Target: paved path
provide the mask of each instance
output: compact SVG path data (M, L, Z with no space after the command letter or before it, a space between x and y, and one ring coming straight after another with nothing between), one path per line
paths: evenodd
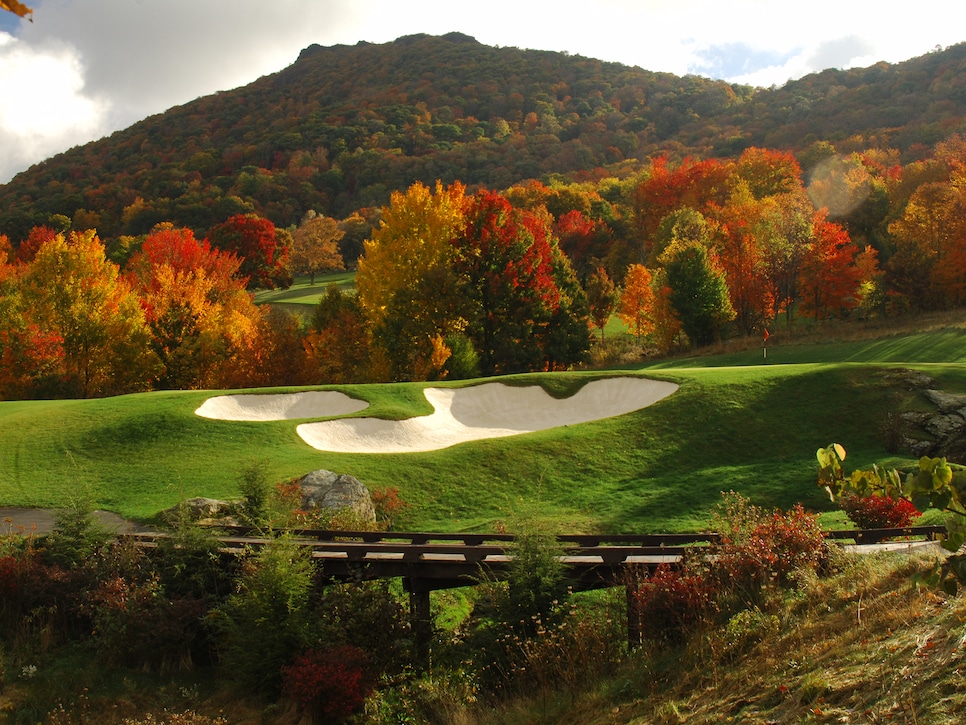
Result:
M0 535L12 533L35 534L40 535L48 533L54 528L57 511L52 509L0 507ZM128 521L112 513L103 511L94 511L94 519L109 532L126 532L145 531L147 528L133 522Z

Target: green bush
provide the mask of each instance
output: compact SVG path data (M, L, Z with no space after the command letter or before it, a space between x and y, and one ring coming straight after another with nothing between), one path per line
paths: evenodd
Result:
M222 662L231 679L249 691L275 694L279 693L281 670L296 653L305 649L309 643L308 601L312 582L312 569L307 550L299 547L291 537L283 536L268 542L259 552L244 563L234 592L212 615L214 625L222 638Z

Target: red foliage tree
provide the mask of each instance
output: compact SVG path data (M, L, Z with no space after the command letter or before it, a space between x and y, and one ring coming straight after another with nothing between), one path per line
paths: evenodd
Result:
M480 191L468 205L463 228L455 241L457 256L455 266L464 281L474 310L469 332L480 354L481 369L487 374L539 369L543 355L542 346L550 320L561 304L561 291L554 277L554 258L561 253L554 243L545 220L529 212L514 209L504 197L492 191Z
M650 251L649 247L662 220L678 207L686 206L703 212L712 204L720 205L724 203L727 191L727 183L731 170L730 166L718 160L696 161L687 158L676 168L670 169L666 156L652 160L648 177L635 188L633 198L638 229L645 244L645 258Z
M37 252L42 245L54 239L57 233L53 228L46 226L35 226L30 231L27 237L19 246L17 252L17 257L21 262L26 263L32 262Z
M815 213L813 224L814 240L811 249L802 262L800 273L799 286L802 297L801 314L821 319L853 309L858 304L862 270L854 264L857 251L847 233L840 225L827 221L824 209Z
M286 268L287 248L280 244L276 228L271 221L252 214L236 214L224 222L213 227L208 234L208 239L213 246L221 250L235 254L242 260L239 273L247 279L246 286L250 289L263 288L288 287L291 283L291 278Z

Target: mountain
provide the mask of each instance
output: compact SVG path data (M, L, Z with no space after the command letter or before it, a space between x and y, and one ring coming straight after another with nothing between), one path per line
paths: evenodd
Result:
M296 223L308 209L341 218L359 208L386 204L391 190L439 180L502 189L522 180L557 175L586 180L631 174L651 155L733 157L751 145L801 152L817 141L828 141L844 152L872 147L897 148L906 162L924 155L932 143L966 128L966 43L901 63L845 71L827 70L777 88L758 89L692 76L681 77L562 53L485 46L469 36L453 33L444 36L410 35L390 43L306 48L291 66L241 88L204 97L37 164L0 187L0 232L19 242L32 226L49 222L53 214L73 218L75 226L96 226L103 238L144 233L161 220L191 227L199 234L235 213L255 211L282 227Z

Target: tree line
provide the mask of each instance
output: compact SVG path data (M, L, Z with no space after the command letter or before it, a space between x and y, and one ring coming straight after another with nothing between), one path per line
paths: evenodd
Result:
M198 238L192 229L161 221L148 234L101 240L84 214L71 219L56 214L17 243L0 235L0 394L3 398L86 397L157 388L237 387L457 378L583 366L593 351L593 327L602 330L614 313L626 321L639 347L666 353L791 324L802 318L885 315L962 306L966 292L966 230L963 195L966 141L955 135L936 145L927 159L902 165L896 152L866 152L842 156L821 141L801 155L752 147L733 160L656 158L636 177L581 182L529 181L498 191L437 182L434 189L418 182L391 195L389 205L338 220L311 212L287 229L255 214L233 214ZM289 286L294 278L347 267L356 269L356 294L330 287L310 315L303 318L254 304L252 289Z

